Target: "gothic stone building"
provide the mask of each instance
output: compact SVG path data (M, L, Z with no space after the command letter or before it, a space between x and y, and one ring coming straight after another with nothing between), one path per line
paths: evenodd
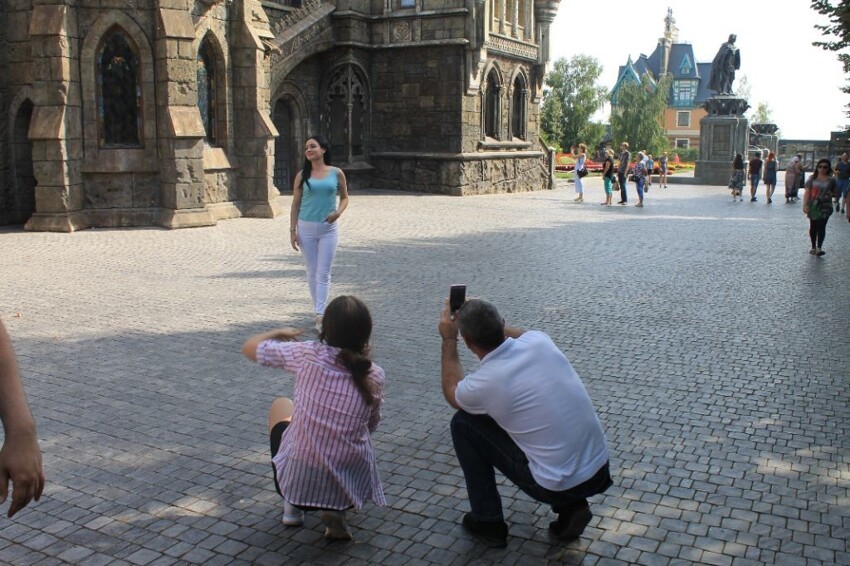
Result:
M548 53L548 30L560 0L220 0L3 0L0 4L0 224L24 223L28 230L70 231L93 226L159 225L174 228L215 224L218 219L240 216L272 217L282 211L279 195L290 191L306 136L319 132L329 137L336 163L346 171L353 189L367 187L415 190L457 195L541 189L549 185L546 152L538 138L538 105Z

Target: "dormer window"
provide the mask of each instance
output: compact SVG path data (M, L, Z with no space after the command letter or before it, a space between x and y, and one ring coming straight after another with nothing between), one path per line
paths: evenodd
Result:
M682 75L689 75L693 69L693 65L688 55L684 55L680 64L679 69L679 73Z

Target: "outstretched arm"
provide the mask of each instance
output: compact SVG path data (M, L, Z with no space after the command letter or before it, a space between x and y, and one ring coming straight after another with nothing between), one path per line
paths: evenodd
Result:
M0 504L6 501L8 493L8 483L12 482L12 501L8 511L8 517L12 516L34 499L38 502L43 491L45 480L42 465L41 452L37 442L36 426L28 405L19 374L11 342L4 326L0 320L0 414L5 434L4 444L0 452Z
M242 352L245 357L253 362L257 362L257 349L260 344L267 340L294 341L303 333L304 329L296 329L291 327L287 327L254 335L247 340L243 345Z

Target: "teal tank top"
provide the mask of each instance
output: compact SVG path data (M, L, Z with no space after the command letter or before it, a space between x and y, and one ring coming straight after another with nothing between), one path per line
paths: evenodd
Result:
M316 222L322 222L327 216L335 211L337 207L338 181L337 168L332 168L324 178L320 179L311 178L306 180L302 186L302 196L298 218L303 221Z

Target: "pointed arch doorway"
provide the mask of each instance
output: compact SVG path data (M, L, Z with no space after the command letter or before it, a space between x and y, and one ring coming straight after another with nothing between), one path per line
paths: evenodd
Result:
M30 99L25 99L21 104L14 118L11 135L11 150L10 154L12 169L12 182L11 193L0 213L0 223L13 224L25 224L35 211L35 187L37 183L34 173L32 155L32 142L27 138L33 113L34 106Z
M301 166L302 149L306 136L302 123L301 113L296 100L287 94L283 94L275 102L272 113L272 121L279 134L275 141L275 154L273 182L281 194L291 194L294 179Z

